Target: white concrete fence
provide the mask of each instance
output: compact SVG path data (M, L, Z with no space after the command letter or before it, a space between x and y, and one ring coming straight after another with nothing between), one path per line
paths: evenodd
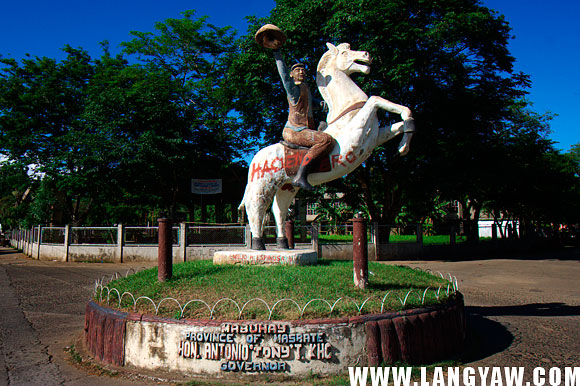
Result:
M11 246L21 250L30 257L41 260L122 262L135 261L156 261L158 252L157 235L158 231L157 227L135 227L120 225L112 227L73 227L68 225L64 227L52 227L36 226L30 229L14 230L10 236ZM211 259L214 251L219 250L246 247L246 227L242 226L214 227L210 226L198 227L182 223L173 227L173 261L178 262L199 259Z
M75 227L67 225L63 227L36 226L29 229L13 230L9 236L12 247L19 249L32 258L42 260L108 262L156 261L158 252L157 235L158 227L139 227L120 225L109 227ZM248 225L208 225L200 226L189 223L180 223L173 226L173 262L179 262L203 259L212 259L215 251L245 248L250 244L251 234ZM423 243L423 229L421 225L396 226L381 226L369 224L368 251L370 260L379 260L416 257L422 255ZM318 226L295 227L296 248L305 249L314 249L320 258L346 260L352 259L352 241L339 241L327 242L319 240L319 234L339 232L345 234L352 233L352 224L343 224L338 227ZM391 241L386 244L377 245L376 232L385 232L386 228L390 235L406 235L404 241ZM268 225L265 229L266 244L275 244L275 227ZM455 230L452 229L445 244L455 244Z

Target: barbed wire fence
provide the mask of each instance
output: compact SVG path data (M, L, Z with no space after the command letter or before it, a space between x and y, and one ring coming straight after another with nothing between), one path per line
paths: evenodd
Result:
M142 267L136 270L130 269L123 275L117 272L111 275L105 276L95 282L94 297L102 305L109 305L116 296L118 308L122 308L122 303L125 298L133 301L127 306L132 307L133 312L137 312L137 306L145 304L153 310L157 316L163 303L173 303L179 310L178 318L182 319L187 308L191 305L197 304L206 309L210 319L215 319L218 306L225 303L231 304L237 311L237 319L242 320L245 311L251 303L261 304L266 308L268 315L268 320L272 320L275 311L280 304L289 303L295 306L299 314L299 319L303 318L307 308L312 304L321 303L328 307L328 315L329 317L340 303L349 303L355 307L359 315L363 314L364 307L370 300L375 299L380 301L380 313L385 312L384 307L387 300L392 297L399 301L402 307L406 306L411 296L416 298L423 306L429 293L439 302L443 294L447 297L458 292L459 287L457 278L449 273L445 275L439 271L435 271L442 279L446 280L448 284L437 287L427 287L423 289L411 289L402 297L392 291L388 291L381 297L374 295L368 297L359 304L356 299L348 297L340 297L333 301L321 298L312 298L301 306L296 300L289 298L280 299L270 304L265 300L258 297L250 299L244 302L227 297L223 297L214 302L213 305L202 299L192 299L185 301L181 301L173 297L167 297L160 299L157 303L151 298L147 296L136 296L132 293L125 290L122 294L117 288L109 286L114 280L134 274L146 268ZM414 269L434 274L431 270L423 270L419 268Z

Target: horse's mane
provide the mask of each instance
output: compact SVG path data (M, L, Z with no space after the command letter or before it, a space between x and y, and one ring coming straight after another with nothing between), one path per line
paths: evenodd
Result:
M333 59L335 55L333 53L330 49L324 53L319 61L317 68L317 71L320 72L325 68L326 68L329 62Z

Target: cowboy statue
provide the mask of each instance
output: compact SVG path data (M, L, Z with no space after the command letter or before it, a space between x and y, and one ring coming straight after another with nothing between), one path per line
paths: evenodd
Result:
M289 72L280 49L287 39L284 33L277 27L271 24L267 24L258 30L255 37L257 42L264 47L272 49L280 77L287 95L289 106L289 115L282 134L284 141L291 144L309 148L301 163L296 175L292 182L294 186L310 191L314 189L308 181L307 178L314 161L326 156L330 153L334 144L332 137L321 131L326 127L326 122L322 122L316 131L313 115L313 108L324 108L325 102L313 97L308 86L305 82L306 76L306 70L304 64L300 63L293 64Z
M305 82L305 67L300 65L294 65L289 73L280 51L287 38L276 26L266 25L257 32L255 38L259 45L273 50L277 65L290 105L288 119L283 131L285 141L291 143L294 148L284 143L270 145L258 151L253 157L248 170L248 181L239 210L245 209L252 234L251 250L265 250L263 237L266 212L271 207L276 223L277 245L285 249L285 222L289 208L300 188L307 189L342 177L350 173L368 159L376 147L398 136L402 136L396 153L402 156L409 152L411 139L415 131L411 108L390 101L378 95L369 96L349 77L355 73L369 74L372 58L368 52L353 50L349 43L326 44L328 49L321 57L317 66L316 85L328 108L327 120L328 125L323 132L315 130L312 109L316 105ZM380 110L401 116L401 120L381 127L377 115Z

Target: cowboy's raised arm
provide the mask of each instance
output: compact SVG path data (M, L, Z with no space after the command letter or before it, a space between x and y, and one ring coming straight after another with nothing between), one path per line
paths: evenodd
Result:
M287 94L291 100L293 104L297 103L300 96L300 90L298 86L294 82L292 78L290 77L288 69L284 61L283 55L279 49L273 50L274 56L280 77Z

